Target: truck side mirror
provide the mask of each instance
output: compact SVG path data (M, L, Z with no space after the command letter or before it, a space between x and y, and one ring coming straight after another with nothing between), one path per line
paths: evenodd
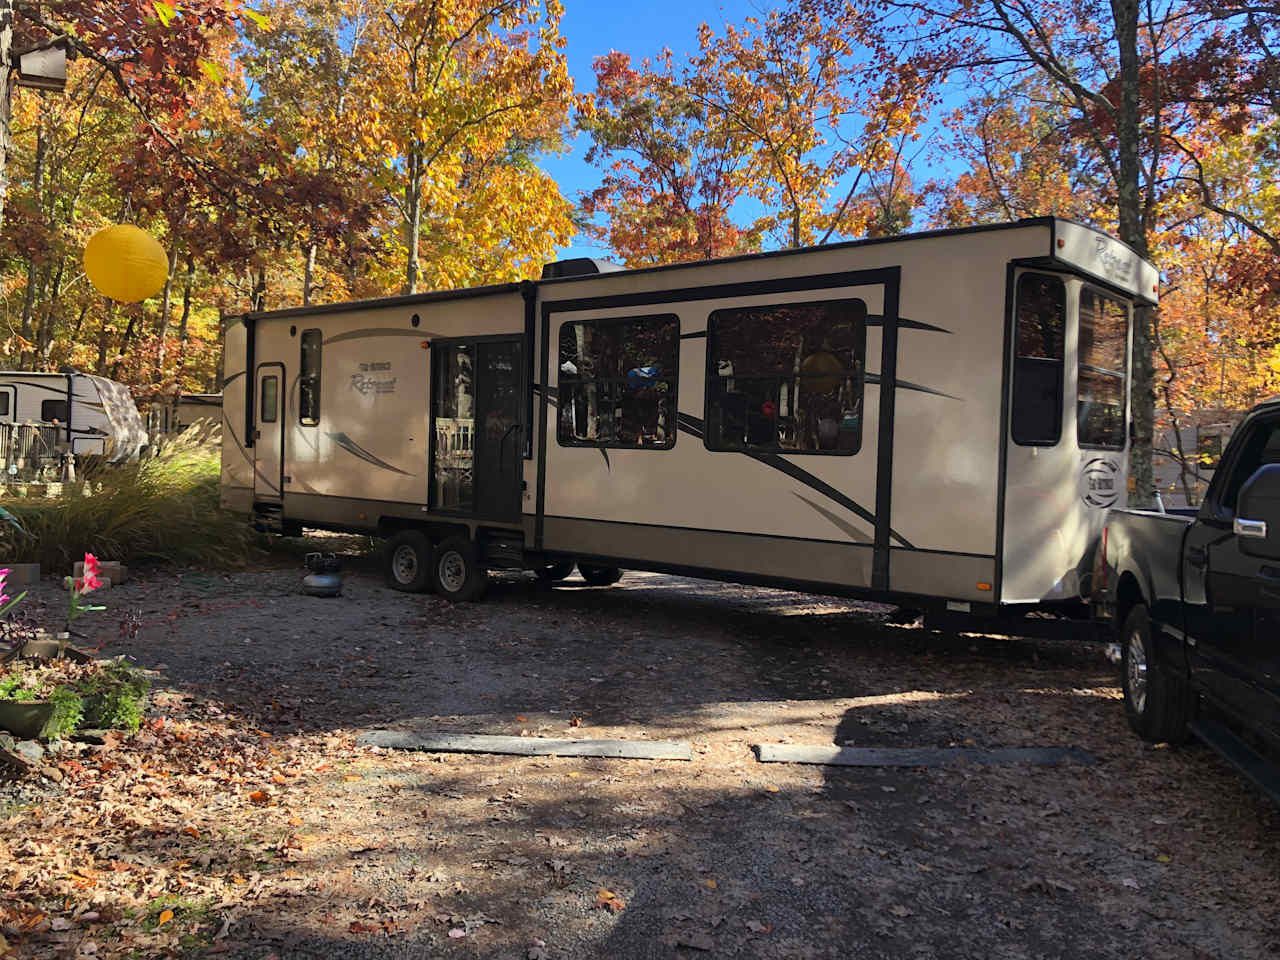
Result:
M1247 555L1271 559L1280 559L1280 464L1268 464L1259 468L1243 485L1238 496L1236 516L1233 527L1238 539L1241 552Z

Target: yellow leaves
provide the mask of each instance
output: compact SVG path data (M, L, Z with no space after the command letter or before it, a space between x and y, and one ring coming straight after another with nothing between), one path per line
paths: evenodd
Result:
M240 15L249 19L259 28L265 30L270 29L270 23L269 18L257 11L247 7L240 10Z
M163 926L173 920L175 915L172 909L166 908L158 915L156 925L157 929Z
M206 78L217 84L221 84L225 78L225 74L222 68L218 64L200 57L198 61L199 68Z
M183 828L182 833L186 834L196 839L200 839L200 832L194 826L187 826Z
M153 0L152 6L158 18L163 26L168 27L171 22L176 15L176 11L173 6L160 0Z

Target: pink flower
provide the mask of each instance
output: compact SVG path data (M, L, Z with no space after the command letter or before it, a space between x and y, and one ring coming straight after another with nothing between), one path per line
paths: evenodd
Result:
M84 554L84 570L86 575L95 577L101 572L100 568L100 564L97 558L91 553Z

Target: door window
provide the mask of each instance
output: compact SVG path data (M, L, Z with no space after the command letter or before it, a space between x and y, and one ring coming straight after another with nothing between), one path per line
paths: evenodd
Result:
M278 393L278 385L279 381L276 375L262 377L261 384L260 423L275 423L277 419Z
M434 442L434 509L470 512L474 507L475 407L475 349L470 343L433 347L435 365L433 390L435 435Z
M1240 490L1244 484L1262 465L1280 463L1280 422L1254 424L1244 439L1234 463L1217 493L1211 486L1209 498L1218 504L1230 514L1234 515ZM1215 477L1215 485L1223 474L1219 473Z
M1011 433L1015 444L1052 446L1059 442L1062 423L1065 316L1065 285L1059 277L1037 274L1022 274L1018 280L1015 308L1016 338L1011 419Z

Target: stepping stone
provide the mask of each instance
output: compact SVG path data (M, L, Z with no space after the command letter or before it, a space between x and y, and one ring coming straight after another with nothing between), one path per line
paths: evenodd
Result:
M1088 765L1094 762L1093 754L1078 748L1047 747L1027 748L870 748L768 744L757 744L752 747L761 763L788 763L862 767L938 767L961 763L984 765L1018 764L1053 765L1069 761Z
M692 760L691 746L688 742L609 740L582 740L486 735L453 734L433 735L404 731L378 730L359 735L357 744L393 749L454 753L487 753L529 756L596 757L640 759Z

